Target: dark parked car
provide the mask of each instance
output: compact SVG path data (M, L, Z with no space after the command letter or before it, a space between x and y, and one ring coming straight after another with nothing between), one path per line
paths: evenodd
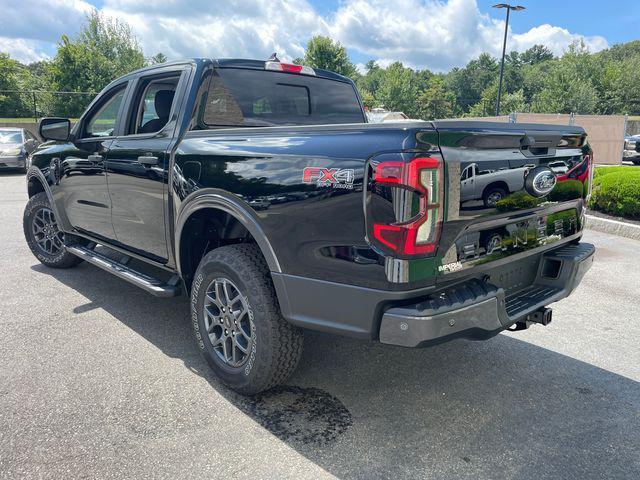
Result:
M26 172L28 166L28 156L35 150L39 143L35 136L30 132L23 128L14 128L0 127L0 168L22 169Z
M296 366L301 354L303 328L407 347L425 346L458 338L487 339L506 329L521 330L533 323L548 325L552 315L548 305L572 293L593 261L594 245L581 243L591 152L582 127L455 121L367 124L362 104L352 81L335 73L272 61L199 59L149 67L115 80L98 95L72 130L68 119L42 119L40 135L49 140L36 151L28 175L29 201L24 212L24 232L31 251L45 266L69 268L85 260L158 296L190 295L191 320L197 345L219 378L237 391L250 395L283 382ZM462 204L461 173L472 163L481 171L514 172L522 178L493 206ZM561 161L576 166L584 176L559 183L551 166Z

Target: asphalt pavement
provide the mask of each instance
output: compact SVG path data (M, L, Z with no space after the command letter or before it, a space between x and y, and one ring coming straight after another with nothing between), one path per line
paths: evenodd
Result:
M340 478L377 479L433 478L542 479L640 478L640 242L589 230L583 238L598 247L595 264L574 295L554 305L554 320L548 327L536 326L524 332L505 333L485 342L459 341L426 349L406 349L307 332L302 362L286 386L251 400L235 394L219 383L199 355L192 337L186 298L158 299L86 263L70 270L52 270L40 265L28 250L22 234L22 211L27 199L23 175L0 173L0 320L0 478L186 478Z

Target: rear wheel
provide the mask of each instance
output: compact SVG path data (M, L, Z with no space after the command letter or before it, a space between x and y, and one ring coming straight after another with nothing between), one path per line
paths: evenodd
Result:
M485 190L483 195L483 199L485 207L490 208L495 208L498 201L499 201L506 197L507 193L503 188L499 187L490 187Z
M23 215L23 229L29 248L39 261L47 266L55 268L69 268L79 264L82 260L76 256L66 251L64 244L64 233L59 229L55 215L45 192L40 192L29 199Z
M225 246L214 250L204 256L195 274L191 295L191 305L192 321L197 343L208 364L226 385L242 394L255 394L268 389L286 380L297 366L302 350L302 331L285 320L281 315L268 268L259 249L254 245L245 244Z

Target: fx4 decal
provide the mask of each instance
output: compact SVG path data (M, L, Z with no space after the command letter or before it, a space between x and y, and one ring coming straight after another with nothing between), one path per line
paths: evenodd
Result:
M303 182L306 183L315 184L321 187L330 187L348 189L352 189L355 178L355 169L326 168L322 167L306 167L303 171Z

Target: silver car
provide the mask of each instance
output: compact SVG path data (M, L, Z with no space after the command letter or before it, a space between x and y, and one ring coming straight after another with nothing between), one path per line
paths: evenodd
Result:
M2 127L0 130L0 169L9 168L13 168L22 169L26 171L28 167L28 157L35 149L38 146L39 142L33 134L24 128L12 128Z
M636 165L640 165L640 135L627 135L625 137L623 153L623 160L627 160L632 162Z

